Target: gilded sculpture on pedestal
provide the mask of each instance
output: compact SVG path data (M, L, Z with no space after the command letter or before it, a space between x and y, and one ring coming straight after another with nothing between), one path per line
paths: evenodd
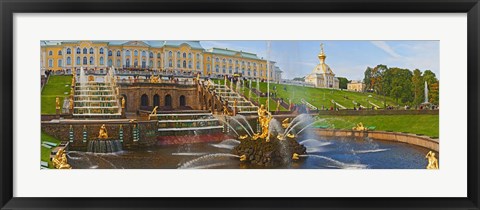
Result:
M121 104L121 108L124 109L125 107L125 97L122 97Z
M71 169L72 167L68 164L68 160L65 152L64 149L59 149L56 154L55 157L52 158L52 163L54 167L54 168L59 169Z
M272 116L270 112L266 110L265 106L262 104L258 110L258 114L259 118L258 118L261 129L261 133L259 133L255 134L252 138L252 140L255 140L259 138L265 138L267 142L269 142L269 138L268 134L269 130L269 124L272 118Z
M60 99L57 95L56 100L56 109L59 110L60 108Z
M429 151L425 157L426 158L428 159L428 164L426 168L429 169L438 169L438 160L435 156L435 152L431 151Z
M106 128L105 124L101 124L103 125L100 127L98 138L101 139L107 139L108 137L107 129Z

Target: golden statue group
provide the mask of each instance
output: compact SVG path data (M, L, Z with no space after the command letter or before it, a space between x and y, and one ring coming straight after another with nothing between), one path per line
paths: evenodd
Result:
M67 157L65 152L64 149L59 149L55 156L55 157L52 158L52 163L54 168L59 169L70 169L72 168L68 163Z

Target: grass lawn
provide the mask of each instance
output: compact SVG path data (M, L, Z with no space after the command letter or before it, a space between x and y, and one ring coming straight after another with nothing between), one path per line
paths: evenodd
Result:
M50 76L48 83L46 84L45 85L42 91L41 98L41 113L44 114L55 114L55 100L57 96L61 98L61 103L63 103L63 98L69 95L72 76L65 76L61 75L63 76ZM67 94L63 93L67 92Z
M248 88L240 88L240 93L241 93L248 99L249 96L251 96L250 100L253 101L257 102L260 101L260 104L264 104L265 106L267 99L267 97L260 97L260 100L259 97L252 91L250 94L250 89ZM277 106L277 102L274 100L270 98L269 103L269 109L271 111L276 111ZM224 80L221 80L213 79L213 80L217 85L219 80L223 86ZM281 106L280 106L280 111L287 111L289 110L285 108ZM230 81L227 81L227 84L229 88L230 86ZM234 84L233 87L234 90L236 90L236 84ZM254 87L253 85L253 81L252 83L252 87ZM248 83L244 83L247 85L248 85Z
M41 161L43 161L48 162L49 166L49 168L53 168L53 166L50 160L50 157L51 149L49 149L45 147L41 146ZM60 142L61 141L57 139L44 133L45 132L41 132L41 140L42 144L44 141L55 143L58 145Z
M319 119L325 119L325 121L319 123L316 125L328 126L331 128L341 129L345 129L349 130L353 128L358 123L362 122L365 127L374 126L377 128L375 130L387 131L404 132L415 134L421 134L426 135L432 137L439 137L439 115L378 115L376 116L318 116Z
M334 105L330 102L332 100L349 109L353 109L354 105L354 101L361 104L363 106L370 108L373 106L367 102L369 101L383 108L384 100L382 96L372 93L366 93L354 92L343 90L321 88L307 87L293 85L289 85L270 83L270 91L274 93L274 87L276 87L278 98L282 98L287 102L291 99L293 103L300 104L302 98L320 109L324 106L326 109ZM395 100L389 97L386 97L386 101L387 105L395 106L398 105ZM267 83L263 82L260 82L260 91L267 92ZM224 80L213 79L217 85L220 80L220 84L224 84ZM256 88L257 85L255 81L252 81L252 88ZM244 94L248 97L248 88L245 88ZM244 85L248 86L249 82L247 80ZM273 108L274 110L276 107L276 102ZM285 86L287 90L283 90ZM252 92L252 99L254 95ZM228 80L227 83L229 85ZM367 96L371 95L371 97Z

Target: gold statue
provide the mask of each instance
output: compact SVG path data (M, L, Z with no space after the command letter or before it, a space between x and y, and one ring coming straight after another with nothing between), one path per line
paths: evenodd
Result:
M56 98L56 109L59 110L60 108L60 100L58 96Z
M429 151L425 157L426 158L428 159L428 164L426 168L429 169L438 169L438 161L436 157L435 158L435 153L431 151Z
M159 75L158 77L156 76L152 76L150 80L152 84L153 83L159 83Z
M246 139L248 136L246 133L245 135L239 136L239 139L242 140Z
M278 134L277 137L277 139L282 141L287 139L285 137L283 134Z
M121 108L124 109L125 107L125 97L122 97L121 104Z
M280 110L280 100L277 100L277 103L276 112L279 112Z
M69 101L69 109L72 110L73 110L74 106L74 103L73 98L70 98Z
M299 155L297 153L293 153L292 158L292 160L299 160Z
M242 162L246 160L247 159L246 155L242 155L241 157L240 155L240 161Z
M108 135L107 130L105 124L101 124L103 125L100 127L98 138L103 139L109 138L108 137Z
M157 112L158 106L155 106L150 115L157 115Z
M361 123L358 123L354 128L353 126L352 130L357 131L367 131L368 129L362 125L364 124L360 122Z
M286 129L287 128L289 127L290 123L289 121L291 120L288 118L287 118L283 120L282 123L282 127Z
M238 104L237 99L234 99L233 106L233 116L236 116L237 110L237 102Z
M59 149L56 154L52 159L53 166L57 169L71 169L72 167L68 164L68 160L65 153L64 149Z
M92 75L90 75L89 77L88 75L88 80L89 82L93 82L95 79L96 78Z
M255 134L260 138L266 138L266 141L269 142L268 134L269 128L269 124L272 118L272 116L270 112L266 110L264 105L262 104L258 110L257 114L258 112L260 126L262 130L261 134Z

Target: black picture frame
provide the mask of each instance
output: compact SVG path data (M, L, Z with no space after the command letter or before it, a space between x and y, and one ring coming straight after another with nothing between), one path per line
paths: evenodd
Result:
M339 0L335 1L327 0L263 0L249 1L233 0L229 1L213 0L111 0L87 1L75 0L71 1L63 0L0 0L1 16L1 21L0 94L1 141L0 148L1 161L0 170L0 205L2 209L128 209L388 209L479 209L479 184L478 180L479 160L479 131L478 126L479 77L479 20L480 6L478 0L411 0L407 1L395 0ZM13 103L13 14L18 13L88 13L116 13L120 12L137 13L201 13L205 12L220 13L258 13L262 12L271 13L425 13L467 13L468 23L468 164L468 180L467 197L463 198L329 198L23 198L13 197L13 139L13 111L16 107ZM428 189L428 184L424 187Z

